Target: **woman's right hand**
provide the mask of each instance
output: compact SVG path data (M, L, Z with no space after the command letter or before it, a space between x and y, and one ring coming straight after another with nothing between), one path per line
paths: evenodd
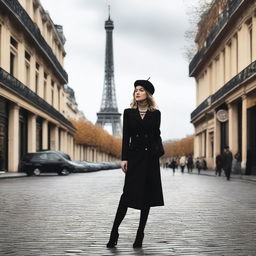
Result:
M123 172L126 173L127 171L128 166L128 162L126 159L125 161L121 161L121 167Z

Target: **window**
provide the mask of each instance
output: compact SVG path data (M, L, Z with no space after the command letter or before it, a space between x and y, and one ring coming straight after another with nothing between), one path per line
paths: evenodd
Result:
M11 46L15 48L16 49L18 49L18 42L12 37L11 36L10 41Z
M249 52L250 50L249 55L250 64L252 61L253 55L252 57L253 53L252 54L253 50L253 45L252 40L253 42L252 37L252 27L250 27L249 32Z
M14 76L15 70L16 55L12 52L10 54L10 74Z
M10 74L14 76L17 76L17 58L18 42L12 37L10 37Z
M238 38L237 33L234 37L235 43L235 68L236 66L235 74L239 73L238 72L238 49L239 45L238 42Z
M223 66L223 75L222 80L223 78L223 85L225 83L226 71L226 56L225 47L222 52Z
M39 91L39 69L40 67L38 63L36 63L36 67L35 78L35 91L38 95Z
M27 86L30 86L30 61L31 57L29 53L26 51L25 52L25 69L26 75L25 73L26 79L26 81L25 82Z
M60 88L58 85L57 89L58 87L58 109L60 112L60 99L61 97Z
M51 84L51 103L53 107L54 104L54 82L52 79Z
M46 101L47 95L47 79L48 75L44 72L44 88L43 93L43 97Z
M249 59L250 64L252 61L252 47L253 49L252 40L252 18L249 18L245 23L247 24L248 30L248 43L249 57L248 55Z

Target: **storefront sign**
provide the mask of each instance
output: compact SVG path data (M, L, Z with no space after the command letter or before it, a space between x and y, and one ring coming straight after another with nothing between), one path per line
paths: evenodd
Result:
M228 120L228 111L223 109L219 109L221 110L218 110L216 114L218 121L223 122L229 121Z

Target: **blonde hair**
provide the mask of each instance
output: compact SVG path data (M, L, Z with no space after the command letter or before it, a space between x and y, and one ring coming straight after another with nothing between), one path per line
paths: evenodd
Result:
M157 106L154 99L152 94L150 94L146 89L145 91L147 96L146 100L148 105L148 110L151 111L155 111L157 108ZM131 103L130 106L130 107L134 109L138 108L138 104L136 100L135 99L135 89L133 93L133 98Z

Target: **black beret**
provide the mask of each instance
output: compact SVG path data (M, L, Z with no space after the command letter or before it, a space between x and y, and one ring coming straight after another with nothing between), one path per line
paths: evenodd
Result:
M141 86L147 91L151 94L153 95L155 90L153 84L148 80L136 80L134 83L134 87L139 86Z

